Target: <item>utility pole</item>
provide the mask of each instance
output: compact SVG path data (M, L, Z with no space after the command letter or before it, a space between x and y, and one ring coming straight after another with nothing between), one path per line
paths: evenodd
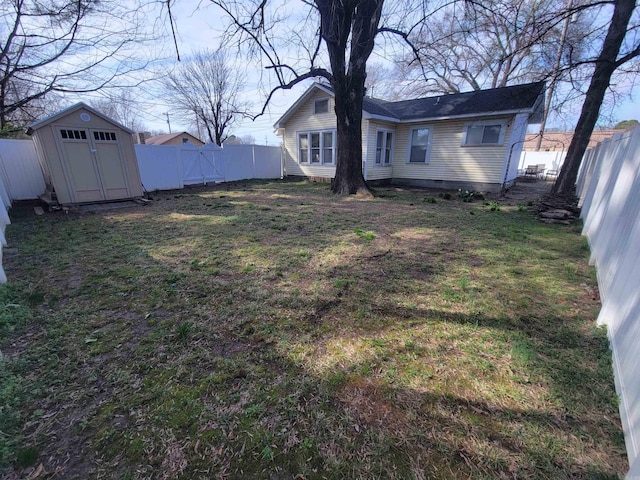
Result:
M542 139L545 131L546 124L555 87L558 77L558 69L559 71L564 46L566 39L569 24L574 15L572 14L566 17L564 22L552 75L551 81L547 90L547 95L545 101L543 116L538 135L535 151L540 151ZM567 7L567 13L571 10L573 4L573 0L568 0Z
M167 118L167 122L169 131L169 133L173 133L171 131L171 127L170 123L169 114L168 112L163 113L165 114Z
M199 118L197 112L197 110L194 110L195 117L197 129L198 135L198 139L200 139L202 138L201 134Z

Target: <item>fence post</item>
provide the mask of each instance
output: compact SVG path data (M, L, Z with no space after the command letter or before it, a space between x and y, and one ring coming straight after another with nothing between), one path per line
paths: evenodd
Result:
M252 145L252 177L255 178L256 176L256 169L255 154L255 150L256 146L254 145Z

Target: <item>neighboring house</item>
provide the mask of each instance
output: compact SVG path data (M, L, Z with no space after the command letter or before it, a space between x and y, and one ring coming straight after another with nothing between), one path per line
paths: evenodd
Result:
M544 132L540 149L541 152L566 152L571 142L574 132ZM598 143L603 141L622 131L623 130L594 130L589 140L588 148L592 148ZM524 151L536 151L537 142L539 134L535 133L527 134L523 148Z
M544 94L544 82L501 88L394 102L365 97L362 122L363 168L365 180L446 188L466 188L485 191L497 191L516 180L520 155L528 123L540 123ZM335 176L336 148L336 120L334 112L334 93L329 85L314 83L285 113L274 126L283 138L286 175L331 178Z
M185 144L191 144L199 147L204 145L204 142L192 135L186 132L180 132L176 133L158 135L145 138L144 143L148 145L168 145L177 146Z

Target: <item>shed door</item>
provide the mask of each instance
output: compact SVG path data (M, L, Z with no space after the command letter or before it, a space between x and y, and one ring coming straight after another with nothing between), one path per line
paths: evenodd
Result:
M121 132L102 130L91 130L92 141L95 147L95 156L106 199L110 200L130 197L123 159L120 153L120 147L118 141L118 136Z
M110 130L63 129L59 132L65 156L69 184L74 202L92 202L106 200L111 200L130 197L123 159L118 141L119 132Z
M99 173L96 167L91 150L92 150L87 130L77 129L60 129L60 135L64 152L68 181L72 196L75 202L90 202L104 200L104 195L99 177Z

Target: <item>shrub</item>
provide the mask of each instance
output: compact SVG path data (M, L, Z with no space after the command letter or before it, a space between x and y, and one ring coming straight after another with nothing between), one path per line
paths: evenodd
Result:
M479 192L472 191L459 189L458 192L458 197L464 202L471 202L475 200L483 200L485 199L485 195Z

